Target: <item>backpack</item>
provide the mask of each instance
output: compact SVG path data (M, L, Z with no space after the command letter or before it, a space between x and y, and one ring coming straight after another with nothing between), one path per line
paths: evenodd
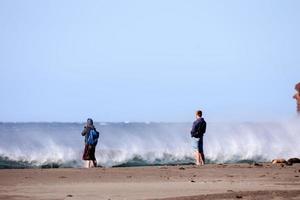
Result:
M206 131L206 123L204 119L202 119L198 126L196 131L192 136L192 137L199 138L203 136Z
M89 132L89 134L87 140L87 144L92 145L97 145L98 140L99 136L99 132L94 129L91 129Z

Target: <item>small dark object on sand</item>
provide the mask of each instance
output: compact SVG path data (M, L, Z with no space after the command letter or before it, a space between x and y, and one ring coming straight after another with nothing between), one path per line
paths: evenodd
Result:
M73 195L69 194L65 197L73 197Z
M189 181L194 183L196 181L193 180Z
M288 158L287 164L289 165L293 165L295 163L300 163L300 159L298 158L290 158L289 160Z
M252 165L255 166L260 167L264 166L262 164L254 162Z
M59 176L61 177L57 177L60 178L68 178L64 176Z
M185 170L185 168L184 167L180 167L179 170Z
M244 198L240 195L237 195L236 198L239 198L237 199Z

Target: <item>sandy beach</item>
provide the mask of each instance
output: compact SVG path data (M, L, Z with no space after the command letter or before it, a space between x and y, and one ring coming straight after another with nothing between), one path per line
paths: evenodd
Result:
M4 199L13 200L17 199L24 200L32 199L53 200L59 200L68 199L72 200L83 199L103 199L107 200L130 199L178 199L182 200L195 199L300 199L300 164L296 164L289 166L279 164L275 165L265 163L261 165L245 164L211 164L200 167L190 166L161 166L117 168L71 169L20 169L0 170L0 199Z

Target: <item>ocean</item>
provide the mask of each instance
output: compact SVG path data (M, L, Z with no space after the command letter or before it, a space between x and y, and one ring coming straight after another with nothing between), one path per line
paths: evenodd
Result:
M106 167L121 167L159 165L168 165L189 164L193 163L193 151L191 147L191 142L190 131L192 123L130 123L126 122L116 123L109 123L99 122L94 124L100 133L100 138L96 150L96 157L99 165ZM84 147L84 137L80 136L84 125L83 123L0 123L0 169L11 168L49 168L72 167L76 168L83 167L83 162L81 159ZM207 131L204 137L204 150L208 163L231 163L254 162L267 162L277 158L283 158L300 157L300 124L298 119L279 122L245 122L219 123L207 122Z

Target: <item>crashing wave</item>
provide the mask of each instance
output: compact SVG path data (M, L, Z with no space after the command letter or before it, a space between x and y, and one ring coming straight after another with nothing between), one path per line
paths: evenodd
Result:
M97 130L100 130L100 141L97 147L96 156L99 164L106 167L119 166L137 166L175 164L188 164L193 162L193 152L189 132L191 125L190 123L152 123L96 123ZM56 167L81 167L83 163L81 159L83 148L83 138L80 133L84 124L76 123L0 123L0 168ZM208 128L204 138L204 146L206 157L210 163L218 163L258 161L270 161L275 158L300 157L300 145L297 144L300 140L300 124L298 120L292 120L283 122L237 123L208 123Z

